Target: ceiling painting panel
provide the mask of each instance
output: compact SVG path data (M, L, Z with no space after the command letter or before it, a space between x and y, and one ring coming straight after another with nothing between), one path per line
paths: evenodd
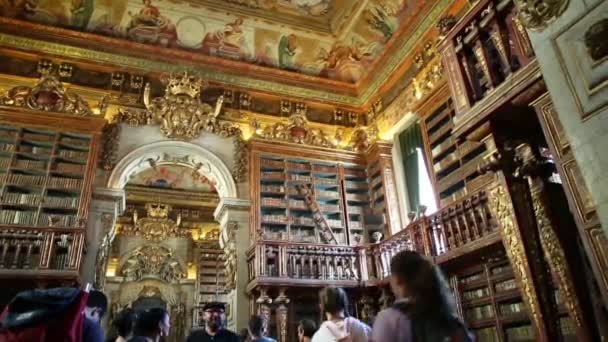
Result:
M0 10L4 16L120 38L170 49L178 49L245 63L276 68L351 84L355 84L365 77L383 54L388 42L405 24L414 25L420 22L429 8L428 1L408 0L270 0L201 0L181 1L159 0L77 0L45 0L17 2L0 0ZM336 37L332 31L333 22L350 22L349 31ZM318 29L319 23L324 24L326 29ZM285 18L293 18L288 24Z
M163 189L184 190L205 193L217 193L215 186L212 181L190 168L178 165L162 165L155 168L150 168L131 176L128 185L144 186L152 188Z

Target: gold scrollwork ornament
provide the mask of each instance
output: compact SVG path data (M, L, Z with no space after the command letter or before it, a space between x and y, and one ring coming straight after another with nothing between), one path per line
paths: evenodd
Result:
M81 98L78 94L66 91L61 81L54 76L50 75L43 75L34 87L22 86L15 87L0 96L0 104L4 105L29 108L42 111L64 113L79 116L92 116L93 113L88 103Z
M525 27L531 30L542 30L547 27L547 25L562 15L567 8L570 0L514 0L515 3L519 10L519 16Z
M537 327L543 326L543 322L536 296L532 279L528 275L526 257L524 248L521 242L522 238L517 229L510 200L503 186L497 186L490 191L490 196L489 205L495 217L501 228L501 233L507 254L512 265L516 277L519 281L527 307Z
M184 72L178 75L173 74L169 75L164 96L150 99L150 83L146 84L143 99L146 107L151 116L152 120L160 124L160 130L165 137L186 140L190 140L196 138L200 135L201 130L210 131L214 130L217 123L217 118L221 110L223 102L223 96L220 96L217 100L214 108L200 100L200 91L207 84L202 79Z

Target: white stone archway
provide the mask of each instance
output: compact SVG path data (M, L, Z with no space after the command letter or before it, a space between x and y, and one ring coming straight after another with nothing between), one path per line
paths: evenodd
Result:
M148 144L135 149L121 159L112 172L107 183L107 187L111 189L123 189L128 182L131 175L133 175L151 167L153 162L157 165L170 164L191 167L215 183L218 194L221 199L230 198L232 199L237 198L237 188L230 171L223 161L210 151L198 145L181 141L161 141Z
M239 198L236 184L228 167L216 154L199 145L182 141L170 141L166 140L151 143L141 146L131 151L120 160L112 172L107 183L107 188L116 191L123 191L131 176L151 167L170 164L183 166L192 168L215 183L220 200L213 217L219 222L223 237L220 241L234 239L237 249L235 256L237 260L235 279L235 288L228 294L228 300L231 307L228 326L234 330L246 327L249 316L249 301L245 293L248 280L247 264L245 251L249 246L249 216L250 200ZM233 234L228 234L228 230L234 230Z

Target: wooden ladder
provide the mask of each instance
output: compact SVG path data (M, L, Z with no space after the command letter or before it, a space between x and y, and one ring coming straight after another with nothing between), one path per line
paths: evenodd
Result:
M321 236L326 243L338 245L338 242L331 228L323 214L314 196L313 189L305 185L298 185L297 188L300 194L304 196L305 203L311 210L313 214L313 219L317 228L319 228Z

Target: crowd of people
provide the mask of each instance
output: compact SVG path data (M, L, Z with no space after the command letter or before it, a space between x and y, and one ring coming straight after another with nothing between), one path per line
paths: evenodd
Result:
M297 325L297 337L299 342L436 342L450 341L457 342L467 342L473 340L461 319L457 316L452 295L439 268L423 256L413 251L402 251L393 257L390 264L391 274L390 285L395 298L394 304L380 312L375 318L372 327L350 315L348 296L342 288L327 287L320 292L320 307L324 320L319 327L311 320L302 320ZM37 308L31 313L33 303L40 299L41 294L35 292L18 295L0 319L0 341L24 341L24 333L16 334L15 332L33 322L32 317L40 321L53 316L58 305L77 298L74 291L66 288L63 292L58 290L44 298L43 309ZM114 335L104 341L111 342L157 342L170 335L171 323L169 312L162 308L154 308L136 313L127 307L112 320ZM204 328L192 331L185 342L275 342L272 338L264 336L265 320L260 316L252 316L247 327L238 335L225 328L225 308L223 303L207 303L203 309ZM104 342L101 321L109 305L106 297L101 291L89 291L85 308L75 318L83 329L74 329L81 333L82 339L74 338L69 341ZM52 341L48 339L33 339L30 341ZM36 331L28 333L35 336Z

